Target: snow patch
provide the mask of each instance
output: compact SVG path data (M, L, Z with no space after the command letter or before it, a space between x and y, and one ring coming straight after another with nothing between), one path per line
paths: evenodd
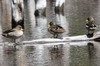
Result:
M65 0L56 0L56 6L60 6L61 7L64 2L65 4Z
M41 9L45 8L47 4L46 1L47 0L38 0L36 4L36 9Z
M85 46L89 43L86 41L82 41L84 42L72 42L68 43L71 45L80 46Z

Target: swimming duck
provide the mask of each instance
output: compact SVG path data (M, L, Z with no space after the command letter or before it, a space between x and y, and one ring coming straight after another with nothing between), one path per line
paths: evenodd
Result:
M14 28L9 30L8 30L4 32L3 33L2 35L7 38L11 38L16 44L16 39L21 37L23 34L23 30L22 26L19 25Z
M57 38L59 33L60 34L61 34L65 32L64 28L59 25L55 24L52 22L51 21L48 25L48 30L52 35L53 33L54 38Z
M89 37L93 37L93 34L94 32L97 28L96 24L94 22L94 18L92 17L88 17L86 20L86 28L88 31L87 37L88 36Z

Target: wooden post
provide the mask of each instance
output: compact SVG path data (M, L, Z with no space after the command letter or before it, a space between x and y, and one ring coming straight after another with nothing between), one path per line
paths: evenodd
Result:
M10 29L11 29L11 18L12 20L11 11L11 0L2 0L2 4L1 2L2 6L2 11L1 15L2 23L2 30L4 31Z
M24 22L25 30L24 31L26 40L32 40L34 35L33 32L34 32L35 22L35 18L34 14L35 8L35 4L34 0L24 0Z
M1 0L0 1L0 42L2 42L2 34L1 36L2 32L2 24L1 26L2 22L2 15L1 17L2 11L2 4L1 6L2 2Z
M1 0L1 7L2 5L1 10L2 8L1 13L1 20L2 24L1 22L2 26L2 32L6 31L7 30L11 29L11 24L12 26L11 21L12 17L11 10L11 0ZM8 39L4 38L4 41L10 41Z

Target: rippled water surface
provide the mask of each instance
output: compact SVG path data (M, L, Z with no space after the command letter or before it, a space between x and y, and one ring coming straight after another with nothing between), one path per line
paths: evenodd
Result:
M16 48L12 45L9 45L5 43L4 44L0 44L0 66L100 66L100 46L99 48L100 44L99 42L89 41L88 43L87 41L85 42L81 41L83 42L72 42L58 43L36 44L35 44L17 45ZM47 27L48 29L47 24L51 21L53 21L58 24L62 26L67 31L61 35L60 34L60 38L63 37L77 35L82 35L87 33L87 31L85 28L85 20L88 16L92 16L94 17L97 24L99 25L100 23L99 24L100 18L99 20L100 14L99 16L100 9L99 0L66 0L65 7L65 14L55 14L52 12L53 8L52 5L50 9L47 8L47 11L52 11L47 13L47 17L37 17L36 20L36 26L33 31L33 28L27 27L27 29L31 29L26 33L28 37L24 37L24 38L29 39L31 38L32 39L51 38L52 38L52 35L48 32ZM98 29L99 31L99 28Z
M99 54L100 52L99 45L100 47L99 42L74 42L70 43L69 42L65 43L57 43L41 44L33 44L21 45L17 45L16 48L16 50L13 46L5 44L4 46L0 46L0 59L1 57L0 62L1 60L0 65L1 66L96 66L94 65L99 66L99 59L100 61Z

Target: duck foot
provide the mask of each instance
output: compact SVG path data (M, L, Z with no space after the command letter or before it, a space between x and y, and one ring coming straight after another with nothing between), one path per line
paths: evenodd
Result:
M89 32L87 35L88 39L89 38L93 37L93 33L90 34Z

